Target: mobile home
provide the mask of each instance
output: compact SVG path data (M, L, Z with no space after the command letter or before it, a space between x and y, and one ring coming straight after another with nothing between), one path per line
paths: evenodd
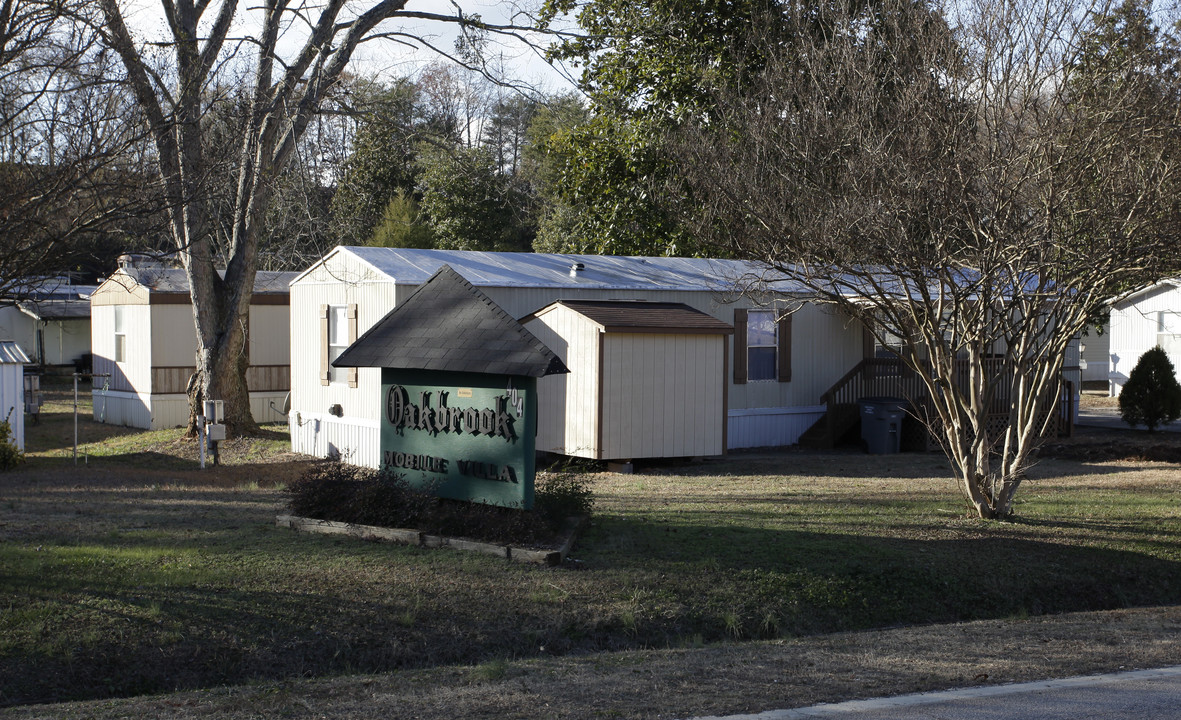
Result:
M189 287L183 269L150 265L126 265L105 280L91 296L93 370L96 376L92 387L94 420L150 430L187 425L189 412L186 388L195 371L196 337ZM283 404L289 388L290 354L288 300L288 284L296 273L258 272L248 322L249 367L246 371L252 410L256 422L279 422L284 419Z
M620 417L623 408L610 397L674 401L661 415L700 414L717 422L658 448L601 445L593 454L604 459L630 459L651 453L690 456L715 454L738 448L792 444L827 411L820 397L840 378L872 352L872 343L857 323L830 308L807 302L806 294L780 281L755 294L739 292L761 272L756 264L721 260L425 250L338 246L291 283L291 411L288 417L294 451L320 456L337 453L354 464L378 467L382 405L380 368L334 367L332 361L446 264L513 317L521 320L568 364L578 359L585 371L608 379L597 387L612 394L590 404L594 424ZM539 451L547 444L571 455L595 439L557 426L577 421L577 415L563 410L563 416L540 417ZM546 390L549 385L580 382L576 367L568 378L542 378L537 388L542 411L563 406ZM656 309L650 321L630 328L618 320L638 308ZM585 302L616 303L614 320ZM561 327L580 324L582 335L566 337ZM601 358L591 345L596 333L602 336ZM645 428L633 425L629 434L644 434ZM704 394L688 406L690 393ZM676 365L691 357L693 368Z

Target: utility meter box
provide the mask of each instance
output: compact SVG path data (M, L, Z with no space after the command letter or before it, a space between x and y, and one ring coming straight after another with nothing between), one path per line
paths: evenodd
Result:
M210 441L224 441L226 438L226 426L223 424L214 423L207 426L207 436Z
M224 401L220 400L204 401L204 413L207 423L224 423Z

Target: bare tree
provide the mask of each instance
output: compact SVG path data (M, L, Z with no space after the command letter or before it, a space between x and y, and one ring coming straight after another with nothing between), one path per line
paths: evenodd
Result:
M265 0L258 9L241 7L237 1L160 0L168 30L163 43L136 37L124 17L123 2L100 0L103 38L119 56L154 143L157 170L166 200L170 233L190 284L197 338L196 372L189 387L192 408L204 399L223 398L230 433L254 430L245 382L244 329L258 263L258 246L277 175L288 165L330 91L342 77L356 48L365 40L380 36L399 43L429 44L396 24L403 21L452 23L486 33L516 34L521 28L489 25L464 14L457 4L453 16L408 9L409 0L379 0L351 3L341 0L312 3ZM245 115L238 132L228 238L223 252L217 253L213 241L215 227L208 184L214 176L207 157L205 115L216 98L219 80L232 85L233 74L244 72ZM232 39L230 31L241 26L258 28L248 38ZM215 266L219 253L225 260L224 273Z
M774 48L738 48L768 53L767 68L718 94L712 119L680 134L678 151L696 198L705 204L709 221L702 230L737 255L760 259L773 277L790 276L870 329L880 343L892 346L920 382L932 431L943 445L969 503L982 518L1007 517L1059 396L1061 371L1068 344L1102 303L1177 266L1177 240L1181 235L1179 95L1167 37L1154 33L1149 53L1103 53L1102 31L1116 9L1100 0L1083 4L1061 0L1019 0L1000 4L977 0L933 6L911 0L887 0L850 13L833 7L789 9L773 21L798 23L794 41Z
M82 19L88 8L81 2L44 2L40 0L7 0L0 3L0 294L10 297L26 286L29 276L56 273L87 261L93 241L101 232L150 215L150 198L142 168L142 147L132 100L104 77L111 63Z

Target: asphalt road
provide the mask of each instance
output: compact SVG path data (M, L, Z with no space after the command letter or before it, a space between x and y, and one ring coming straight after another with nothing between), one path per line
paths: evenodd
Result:
M849 702L718 718L700 718L696 720L787 720L825 718L838 720L1181 720L1181 665L1167 668L939 692Z

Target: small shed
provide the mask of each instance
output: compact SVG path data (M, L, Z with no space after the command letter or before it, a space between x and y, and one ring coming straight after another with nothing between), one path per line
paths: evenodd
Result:
M1110 395L1118 396L1138 360L1145 352L1158 345L1163 348L1176 369L1181 373L1181 278L1173 278L1143 288L1112 304L1110 315Z
M537 378L567 371L559 358L517 321L451 268L445 264L400 305L390 312L331 362L337 368L381 368L380 464L404 475L413 486L430 488L442 497L528 509L532 507L536 433L538 427Z
M571 456L610 460L717 455L727 452L727 395L730 359L728 349L732 325L682 303L627 301L559 300L522 319L524 326L561 356L571 373L538 380L540 416L552 419L538 429L538 449Z
M21 452L25 449L24 420L25 405L24 400L25 387L24 382L24 366L31 362L29 357L15 341L5 340L0 342L0 420L8 420L12 434L12 441Z

